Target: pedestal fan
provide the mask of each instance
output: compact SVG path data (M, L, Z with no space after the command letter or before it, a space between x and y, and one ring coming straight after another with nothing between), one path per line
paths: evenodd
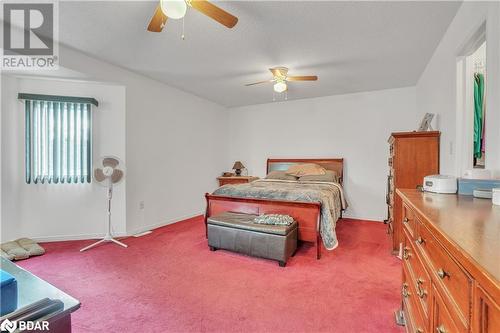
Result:
M94 179L96 183L107 188L107 199L108 203L107 210L107 231L104 238L88 246L81 249L80 252L85 251L105 242L112 242L126 248L127 245L113 238L111 230L111 203L113 192L113 187L119 184L123 180L125 172L124 173L125 168L123 163L119 158L110 156L100 157L100 163L98 164L103 166L94 169Z

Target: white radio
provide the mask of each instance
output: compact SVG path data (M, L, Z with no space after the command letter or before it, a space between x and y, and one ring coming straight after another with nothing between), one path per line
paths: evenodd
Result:
M424 177L423 187L424 191L428 192L439 193L444 193L453 194L457 192L457 178L453 176L441 175L430 175Z

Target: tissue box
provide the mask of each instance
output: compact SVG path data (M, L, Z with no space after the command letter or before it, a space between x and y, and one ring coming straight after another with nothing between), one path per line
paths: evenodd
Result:
M482 179L472 179L458 178L458 194L463 195L473 195L473 191L476 189L485 189L489 190L500 187L500 179L490 179L486 180Z
M0 288L0 316L7 314L16 310L18 302L18 295L17 282L15 278L10 274L0 269L0 281L1 279Z

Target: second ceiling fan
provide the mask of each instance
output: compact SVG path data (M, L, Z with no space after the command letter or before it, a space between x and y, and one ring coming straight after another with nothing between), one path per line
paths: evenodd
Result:
M161 32L168 18L175 19L180 19L185 16L188 6L193 8L223 25L229 28L234 27L238 21L238 18L211 3L205 0L160 0L160 2L157 6L148 26L147 30L151 32Z
M273 87L275 92L280 93L287 91L288 88L287 83L289 81L317 81L318 77L314 75L310 76L292 76L288 75L288 68L284 67L275 67L269 69L274 77L268 80L247 84L244 86L249 86L266 83L274 83Z

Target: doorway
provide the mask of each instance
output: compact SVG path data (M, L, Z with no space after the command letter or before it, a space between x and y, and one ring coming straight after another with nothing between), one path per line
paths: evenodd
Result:
M485 35L485 25L482 27L464 50L463 55L458 58L457 63L457 142L456 156L457 174L459 176L463 175L465 171L475 168L485 168L486 154L486 146L487 144L485 126L487 120L486 91L487 82L486 53L487 45Z

